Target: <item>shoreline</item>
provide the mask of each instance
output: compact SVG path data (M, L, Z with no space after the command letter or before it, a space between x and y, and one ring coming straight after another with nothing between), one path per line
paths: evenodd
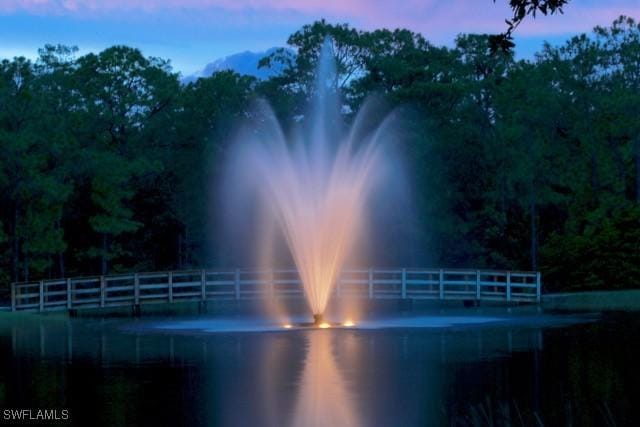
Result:
M570 292L562 293L542 294L541 303L541 307L546 310L594 311L640 311L640 289L633 290L591 291Z

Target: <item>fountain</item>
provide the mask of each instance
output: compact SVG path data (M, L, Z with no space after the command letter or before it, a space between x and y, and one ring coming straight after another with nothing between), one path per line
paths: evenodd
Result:
M392 119L391 114L372 127L368 124L370 108L367 103L357 114L349 130L342 124L340 99L336 84L335 64L331 50L331 43L328 39L324 44L319 58L314 97L310 112L299 120L302 126L286 136L273 111L265 101L259 101L239 134L233 155L231 181L226 184L244 199L256 199L261 221L259 228L262 254L270 254L274 249L273 228L281 234L302 281L305 295L316 326L327 325L324 314L334 286L350 252L354 250L370 214L367 204L375 190L380 190L390 162L385 144ZM236 213L250 208L234 208Z

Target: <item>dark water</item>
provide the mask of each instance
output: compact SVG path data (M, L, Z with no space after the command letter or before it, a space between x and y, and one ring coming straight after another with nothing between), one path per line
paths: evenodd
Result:
M538 425L559 426L640 425L640 320L638 314L603 314L595 317L545 315L536 319L511 314L507 321L445 327L356 330L316 330L249 333L198 333L150 329L149 320L104 320L43 316L15 316L7 314L0 316L0 408L69 409L70 419L65 423L80 426L160 425L218 426L305 426ZM0 423L7 423L0 411Z

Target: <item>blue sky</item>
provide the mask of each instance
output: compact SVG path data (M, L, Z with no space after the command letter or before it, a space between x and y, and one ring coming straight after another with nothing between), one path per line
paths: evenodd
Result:
M246 50L261 51L273 46L284 46L288 36L303 25L324 17L331 22L349 23L357 28L366 29L403 27L422 33L427 39L438 45L451 45L456 34L467 32L502 32L505 27L504 19L510 16L506 0L448 0L398 0L391 2L384 0L32 0L0 0L0 58L22 55L33 58L37 55L37 49L47 43L78 45L81 53L100 50L114 44L125 44L140 48L145 54L171 59L174 69L188 75L215 59ZM640 19L640 0L571 0L563 16L528 20L517 30L517 55L529 58L542 44L543 39L558 44L575 33L589 32L594 25L607 25L621 13Z

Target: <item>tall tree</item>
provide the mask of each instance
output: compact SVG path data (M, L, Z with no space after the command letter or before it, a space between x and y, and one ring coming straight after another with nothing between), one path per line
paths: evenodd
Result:
M147 132L154 126L154 122L162 120L163 114L171 105L178 91L178 82L167 61L144 57L139 50L116 45L98 54L89 54L78 59L77 83L81 101L79 108L84 112L82 134L84 175L85 179L82 185L90 196L91 203L95 209L88 222L92 230L99 235L99 243L88 251L89 258L97 257L100 261L100 270L104 275L109 269L109 262L128 253L118 242L119 236L136 231L142 226L142 222L135 220L131 204L140 184L150 175L159 173L163 165L155 158L154 151L157 147L156 134Z

